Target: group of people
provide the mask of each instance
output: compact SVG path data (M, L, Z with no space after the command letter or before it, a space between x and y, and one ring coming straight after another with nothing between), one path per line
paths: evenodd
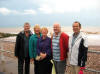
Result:
M33 35L30 29L30 25L29 23L25 23L24 26L24 30L19 33L16 38L15 51L15 55L18 59L18 74L30 74L30 62L33 62L34 64L34 74L52 74L52 68L53 64L51 62L52 59L54 64L56 74L65 74L65 71L68 64L70 68L70 70L72 73L73 74L78 74L80 69L80 67L84 67L87 60L87 53L88 47L87 38L85 34L80 31L81 27L81 26L80 22L76 21L75 21L72 26L73 28L73 32L75 32L71 35L73 36L69 36L65 33L61 31L61 27L60 24L56 23L53 25L53 29L54 33L49 37L48 36L48 29L46 27L40 28L40 26L39 25L35 25L34 28L34 33ZM25 63L25 67L24 65Z

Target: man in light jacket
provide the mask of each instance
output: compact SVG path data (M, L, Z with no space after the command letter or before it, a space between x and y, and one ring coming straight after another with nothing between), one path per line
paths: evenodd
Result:
M85 65L86 60L87 62L87 53L88 47L87 38L85 34L81 32L80 33L81 26L80 22L76 21L73 23L73 32L74 32L70 38L69 39L69 63L72 74L78 74L80 69L80 67L84 67Z

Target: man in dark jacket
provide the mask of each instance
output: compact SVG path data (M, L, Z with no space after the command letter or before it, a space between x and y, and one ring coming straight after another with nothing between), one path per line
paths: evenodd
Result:
M15 47L15 55L18 59L18 74L23 74L23 71L25 71L24 74L29 74L30 72L29 73L30 68L30 64L29 51L29 39L32 34L32 32L30 30L30 24L29 23L25 23L24 26L24 30L22 31L17 35ZM25 68L23 68L24 66L23 67L24 64L25 62ZM23 70L24 69L26 70Z

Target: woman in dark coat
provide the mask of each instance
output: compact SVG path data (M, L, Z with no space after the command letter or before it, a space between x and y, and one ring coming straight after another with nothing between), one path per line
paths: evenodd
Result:
M39 41L38 39L37 47L37 51L38 57L35 59L37 59L39 63L39 67L38 74L51 74L52 68L52 63L50 62L51 56L51 39L47 36L48 30L48 29L44 27L44 28L41 29L42 37L40 37Z

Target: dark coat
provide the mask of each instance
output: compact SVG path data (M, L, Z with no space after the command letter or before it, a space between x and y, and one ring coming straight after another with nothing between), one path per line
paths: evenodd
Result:
M17 35L16 39L15 50L15 56L19 58L24 58L25 57L25 53L24 48L25 50L25 46L24 42L25 44L24 37L24 31L22 31ZM29 39L32 34L31 30L30 32L29 30Z

